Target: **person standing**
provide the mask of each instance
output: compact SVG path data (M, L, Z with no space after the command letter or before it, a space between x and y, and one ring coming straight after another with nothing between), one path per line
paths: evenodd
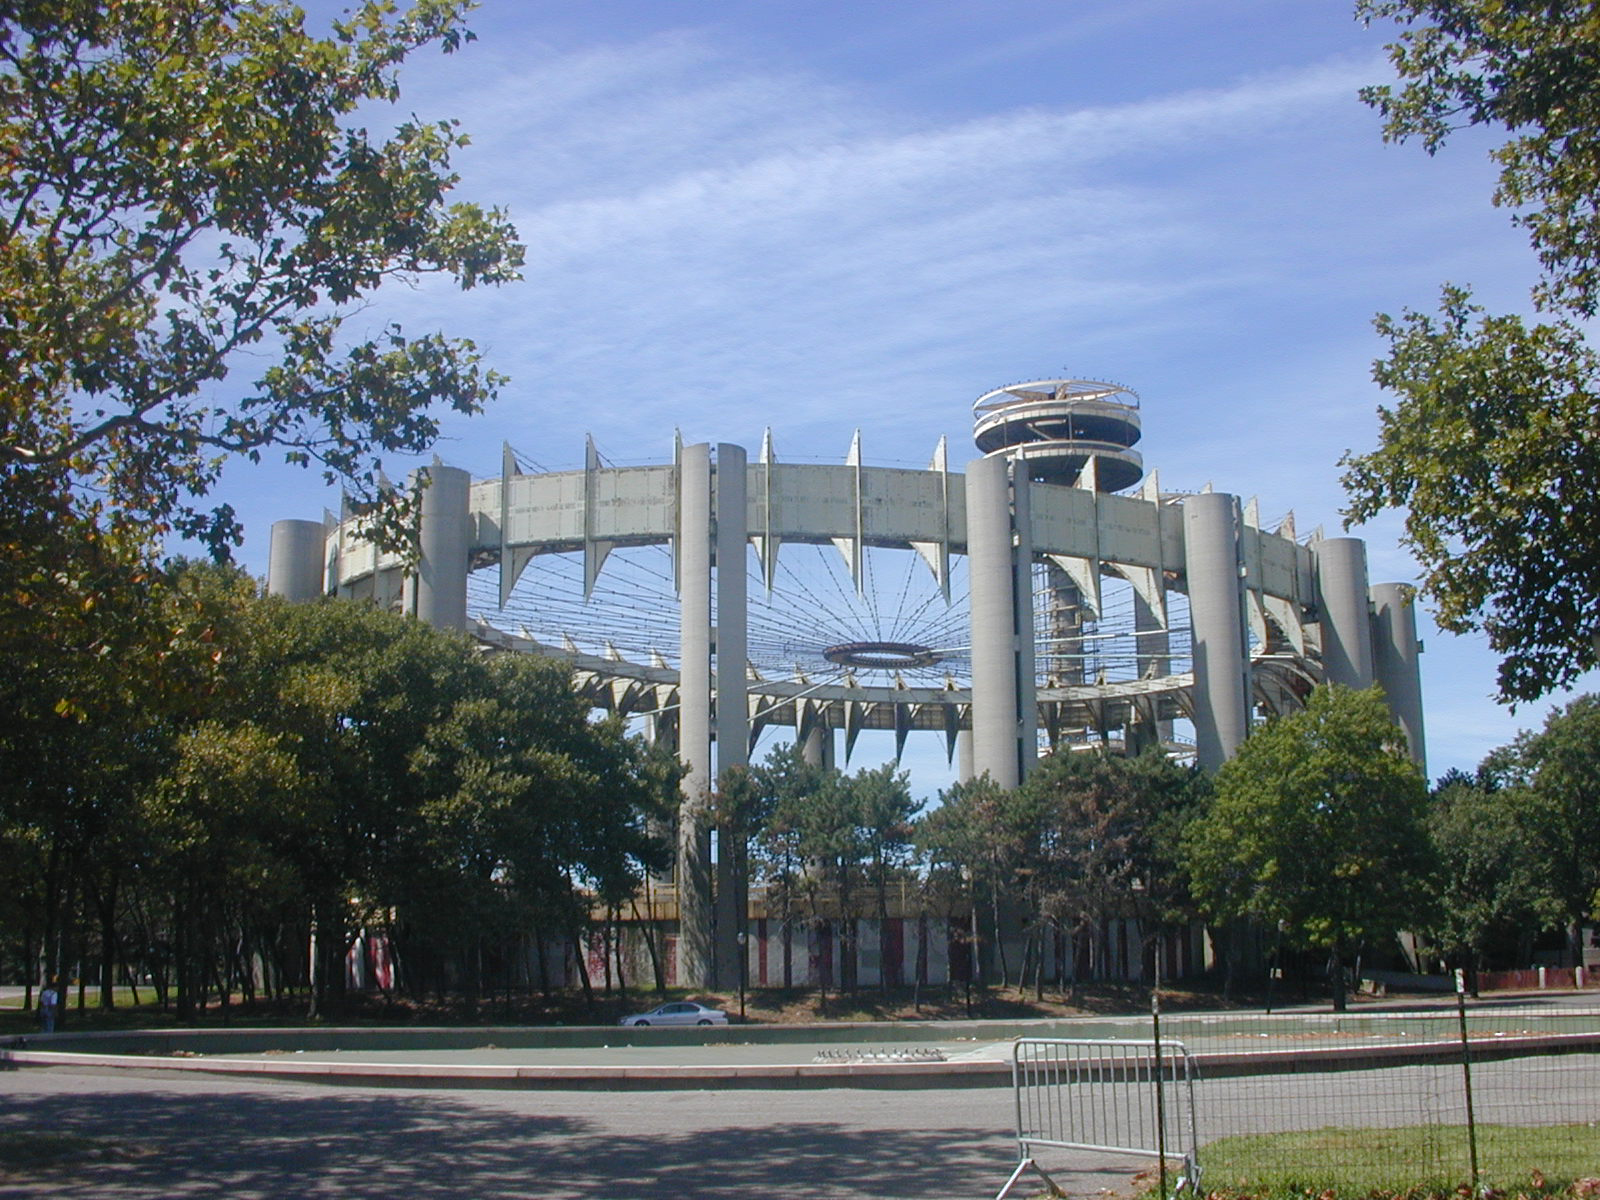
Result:
M60 991L58 982L52 978L41 992L39 998L39 1009L43 1032L48 1033L54 1032L59 1012L60 1002Z

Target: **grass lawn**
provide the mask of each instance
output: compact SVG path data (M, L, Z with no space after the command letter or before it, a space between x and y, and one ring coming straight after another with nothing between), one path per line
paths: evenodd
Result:
M1202 1180L1206 1192L1237 1196L1330 1200L1363 1200L1375 1196L1411 1196L1452 1193L1467 1184L1470 1173L1467 1132L1465 1126L1425 1126L1399 1129L1335 1128L1293 1133L1231 1137L1208 1144L1201 1150ZM1478 1126L1478 1152L1481 1181L1496 1192L1534 1197L1563 1195L1600 1200L1600 1123L1536 1127Z
M15 1014L21 1012L24 996L19 990L16 994L0 996L0 1012ZM114 1000L116 1007L131 1007L134 1003L134 993L126 987L116 987L114 991ZM86 1004L92 1008L98 1008L100 1001L100 988L96 985L86 990ZM147 986L138 991L138 1000L141 1005L148 1005L154 1000L155 994L153 989ZM68 1007L76 1011L78 993L75 986L65 989ZM37 1007L39 990L36 985L32 994L32 1004Z

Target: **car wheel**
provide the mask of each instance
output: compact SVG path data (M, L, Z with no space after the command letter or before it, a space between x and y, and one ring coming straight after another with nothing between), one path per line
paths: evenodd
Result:
M703 1026L708 1026L712 1024L711 1020L706 1019L702 1019L697 1022L698 1025Z
M647 1027L650 1023L645 1020L638 1020L633 1023L635 1027Z

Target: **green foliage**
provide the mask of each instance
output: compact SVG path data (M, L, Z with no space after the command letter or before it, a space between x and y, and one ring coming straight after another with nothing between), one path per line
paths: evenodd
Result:
M1514 942L1561 919L1562 911L1550 889L1546 863L1537 848L1546 840L1539 828L1549 806L1525 788L1498 788L1486 779L1473 779L1458 772L1441 779L1428 808L1428 833L1438 859L1438 905L1427 932L1443 952L1465 955L1481 964L1496 943Z
M1589 7L1540 0L1358 0L1357 13L1363 20L1393 19L1404 29L1388 50L1403 87L1379 86L1363 89L1363 98L1381 112L1386 140L1420 139L1430 155L1440 149L1452 133L1466 126L1494 126L1515 135L1492 154L1502 169L1493 203L1512 210L1514 222L1528 231L1546 274L1536 297L1544 306L1593 315L1600 292L1600 213L1594 204L1600 184L1600 21Z
M1432 154L1459 128L1484 125L1513 135L1493 153L1502 170L1494 197L1528 233L1544 270L1532 296L1536 306L1568 315L1529 327L1516 316L1494 317L1471 303L1468 289L1448 286L1437 318L1411 311L1376 321L1390 348L1373 375L1399 402L1382 410L1379 449L1344 459L1349 522L1361 522L1390 507L1407 507L1406 538L1425 570L1422 592L1437 605L1441 627L1457 632L1483 628L1502 659L1498 689L1503 701L1533 700L1597 664L1593 635L1600 631L1600 590L1595 583L1600 544L1595 488L1597 371L1581 325L1600 305L1600 23L1588 7L1529 0L1358 0L1357 13L1366 20L1394 19L1403 30L1389 52L1402 84L1367 88L1362 95L1383 114L1387 140L1419 139Z
M1021 787L1017 805L1032 825L1024 860L1028 893L1038 919L1050 927L1072 931L1093 931L1111 916L1135 919L1148 928L1182 920L1188 913L1186 889L1178 864L1179 838L1204 788L1201 776L1153 750L1135 759L1094 752L1052 755L1042 760Z
M1036 966L1044 961L1039 948L1046 933L1058 932L1085 939L1094 954L1103 921L1113 917L1131 918L1150 930L1189 919L1192 910L1179 860L1182 831L1207 791L1205 778L1153 751L1134 759L1094 752L1056 754L1043 759L1018 790L1006 792L986 777L956 784L918 824L917 839L933 884L985 913L996 943L1003 944L1002 911L1020 903L1030 932L1030 956Z
M855 921L864 914L864 901L870 899L879 918L887 915L890 884L905 879L912 859L912 821L921 805L911 796L908 776L888 763L847 776L840 771L806 763L798 746L777 747L762 764L751 770L741 791L740 811L754 829L754 866L768 890L768 901L786 927L801 919L814 922L840 918L843 948L841 977L845 987L853 986ZM793 966L785 960L786 975Z
M1522 782L1526 799L1522 815L1528 853L1537 859L1551 908L1567 923L1574 963L1581 961L1580 924L1600 912L1600 697L1586 694L1549 715L1541 731L1522 735L1501 762L1512 782Z
M466 287L515 279L523 252L502 214L451 202L450 154L465 141L454 123L403 122L386 140L372 137L356 118L398 98L396 70L410 53L434 42L451 51L466 38L461 0L420 0L402 15L391 0L368 0L323 38L306 31L302 10L278 0L155 0L138 4L20 4L0 10L0 354L8 365L0 385L0 498L9 510L55 507L88 526L173 528L222 552L239 535L230 509L202 512L190 502L214 484L225 456L281 447L290 462L316 463L368 504L381 498L378 455L423 450L435 437L434 402L474 412L500 382L482 369L470 343L389 328L373 339L349 336L346 318L382 284L441 273ZM250 385L222 384L245 357L268 364Z
M1341 952L1394 933L1426 912L1424 884L1430 869L1424 825L1426 786L1418 769L1405 754L1403 738L1376 688L1359 692L1328 684L1315 690L1304 709L1256 729L1217 774L1215 799L1209 811L1191 824L1184 841L1192 889L1203 910L1214 922L1245 918L1282 929L1292 945Z
M1350 521L1366 521L1390 506L1407 509L1404 539L1424 569L1422 592L1434 599L1439 626L1457 633L1483 629L1500 657L1499 688L1503 700L1529 700L1571 681L1598 661L1590 633L1600 628L1600 503L1600 362L1577 326L1568 321L1527 326L1518 316L1489 316L1460 288L1446 288L1438 318L1409 311L1399 319L1380 317L1376 326L1389 342L1389 355L1375 365L1374 378L1401 399L1380 410L1380 447L1369 453L1344 457Z
M453 972L473 991L481 985L482 948L539 929L563 937L587 918L590 897L627 897L648 870L664 867L668 850L647 828L671 812L680 771L669 757L628 737L617 722L593 723L558 664L522 656L485 657L467 640L364 605L337 601L298 605L255 597L253 585L232 569L189 565L161 584L159 626L180 630L152 668L138 655L102 668L126 704L96 703L72 718L50 713L0 730L0 859L29 906L0 911L0 923L14 934L28 924L54 963L64 958L74 894L100 917L102 947L133 946L162 989L175 982L181 1014L221 978L239 978L244 954L272 965L271 979L305 979L304 947L314 923L325 958L323 979L338 991L344 953L360 931L387 933L401 956L403 986L413 989Z

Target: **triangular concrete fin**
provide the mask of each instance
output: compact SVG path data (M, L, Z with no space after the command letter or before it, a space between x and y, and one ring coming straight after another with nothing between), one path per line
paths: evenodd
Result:
M1090 559L1064 555L1050 554L1048 558L1062 569L1078 589L1082 600L1088 610L1089 619L1098 619L1101 611L1100 576L1096 563Z

